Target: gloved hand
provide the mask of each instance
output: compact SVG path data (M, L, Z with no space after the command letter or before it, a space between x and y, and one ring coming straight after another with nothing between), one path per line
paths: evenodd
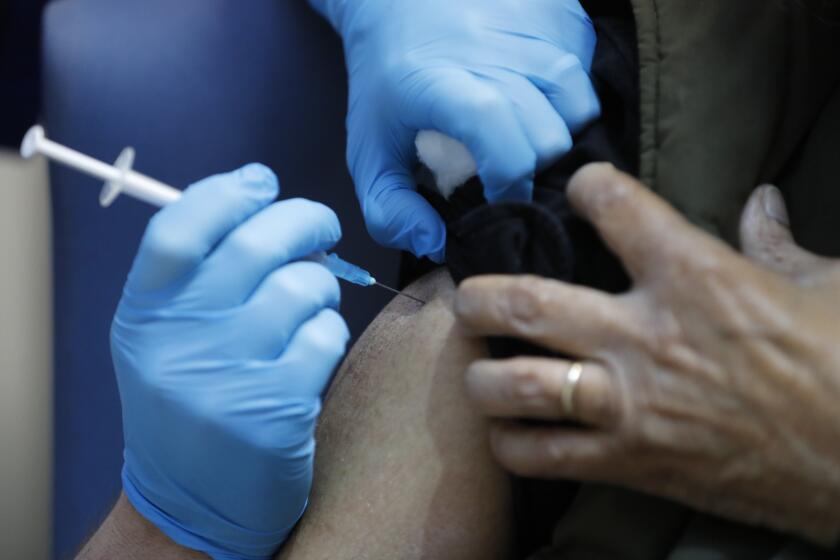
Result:
M573 135L600 114L600 105L588 75L596 41L591 21L577 0L310 0L311 4L330 20L343 37L350 81L348 161L370 234L380 243L441 261L444 253L445 229L441 218L413 188L414 140L419 130L437 130L465 144L475 158L488 201L531 199L534 173L570 149Z
M268 559L282 543L305 509L312 478L315 423L320 411L320 397L344 352L350 334L336 310L341 296L336 279L320 264L294 261L334 245L342 235L336 215L323 205L299 199L273 203L278 193L277 179L269 169L255 164L230 174L212 177L189 188L181 200L161 210L149 224L113 322L110 342L122 401L125 441L123 480L125 493L135 508L177 543L219 558Z

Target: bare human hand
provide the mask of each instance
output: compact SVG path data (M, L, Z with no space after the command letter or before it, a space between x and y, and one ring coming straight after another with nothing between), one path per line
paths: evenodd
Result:
M568 192L576 211L591 221L634 278L634 289L620 296L534 277L481 276L462 283L455 306L461 322L475 334L514 336L578 358L583 372L567 360L522 357L509 360L475 362L466 373L471 399L492 420L491 439L495 456L507 469L525 476L604 482L674 499L703 511L796 534L824 544L835 542L840 534L840 260L822 259L795 246L787 226L787 214L777 189L769 186L756 191L742 219L742 244L748 259L696 228L644 186L608 165L589 165L574 178ZM583 424L524 424L521 419L572 420ZM582 373L578 382L571 385L569 372Z

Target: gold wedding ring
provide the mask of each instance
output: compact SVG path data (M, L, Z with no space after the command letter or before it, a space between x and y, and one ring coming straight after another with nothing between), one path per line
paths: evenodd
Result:
M563 411L566 416L570 417L574 417L574 400L575 392L580 381L584 370L583 364L579 362L573 362L566 373L565 383L563 384L561 396Z

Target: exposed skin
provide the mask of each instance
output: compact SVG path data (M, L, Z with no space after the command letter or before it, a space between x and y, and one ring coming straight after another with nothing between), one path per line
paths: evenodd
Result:
M196 560L209 558L203 554L184 548L176 544L167 537L154 525L138 514L125 496L121 494L109 516L91 539L76 556L76 560L112 560L116 558L127 560L143 560L151 558L158 560Z
M776 188L760 188L748 205L742 224L744 257L687 222L647 188L606 164L585 167L572 181L568 195L577 212L592 222L635 279L632 291L619 296L533 277L481 277L462 283L455 305L460 322L477 335L512 335L579 358L585 369L574 393L572 410L564 410L562 392L571 363L564 360L520 358L503 361L477 360L467 372L471 398L492 421L491 440L495 456L507 469L525 476L604 482L670 498L707 512L800 535L822 544L837 542L840 527L840 262L814 256L796 247L788 230L786 210ZM586 427L522 424L520 418L547 420L573 419Z
M439 270L410 286L406 292L428 302L424 307L406 298L396 297L368 328L344 362L327 397L318 432L314 488L306 515L279 557L286 560L335 558L348 559L424 559L457 560L506 558L512 536L510 491L507 474L492 458L486 436L486 421L469 404L462 374L467 364L486 355L483 343L463 336L455 325L452 306L455 288L447 272ZM152 558L167 560L187 560L206 556L178 546L141 517L122 496L107 520L77 558L81 560Z
M458 313L475 334L513 334L584 358L585 373L575 393L573 415L563 409L561 393L569 361L539 359L484 361L482 347L452 336L451 282L442 272L411 287L410 292L431 302L423 308L397 297L360 340L343 367L328 398L320 428L315 490L309 511L280 558L504 558L509 540L509 497L506 479L487 457L482 425L465 405L458 374L470 362L466 380L474 403L491 420L494 454L505 467L523 475L603 481L673 498L709 512L797 533L823 543L837 539L840 500L837 401L840 396L840 329L835 326L840 304L840 263L803 252L792 243L783 203L773 188L760 189L749 203L742 224L742 248L753 264L692 227L642 186L608 168L593 167L574 179L570 197L580 213L592 220L637 279L634 290L620 298L540 279L491 277L467 281L458 295ZM204 557L170 542L121 498L111 515L78 557L87 560L112 557L182 559ZM524 427L514 419L576 419L588 429Z
M486 355L483 343L461 336L451 310L455 288L447 272L438 270L410 287L407 292L428 302L424 307L398 296L377 318L354 347L337 376L327 398L319 430L313 490L308 511L279 558L286 560L334 558L353 559L490 559L507 557L511 534L510 493L507 475L492 459L486 437L486 422L468 403L462 374L467 364Z

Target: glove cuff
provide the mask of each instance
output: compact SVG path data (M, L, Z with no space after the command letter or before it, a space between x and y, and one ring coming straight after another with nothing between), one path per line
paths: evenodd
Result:
M275 533L255 532L233 524L229 521L218 518L218 525L212 528L212 537L199 534L158 507L145 497L129 471L128 466L124 465L121 476L125 495L137 512L177 544L208 555L215 560L267 560L271 559L290 533L291 528Z

